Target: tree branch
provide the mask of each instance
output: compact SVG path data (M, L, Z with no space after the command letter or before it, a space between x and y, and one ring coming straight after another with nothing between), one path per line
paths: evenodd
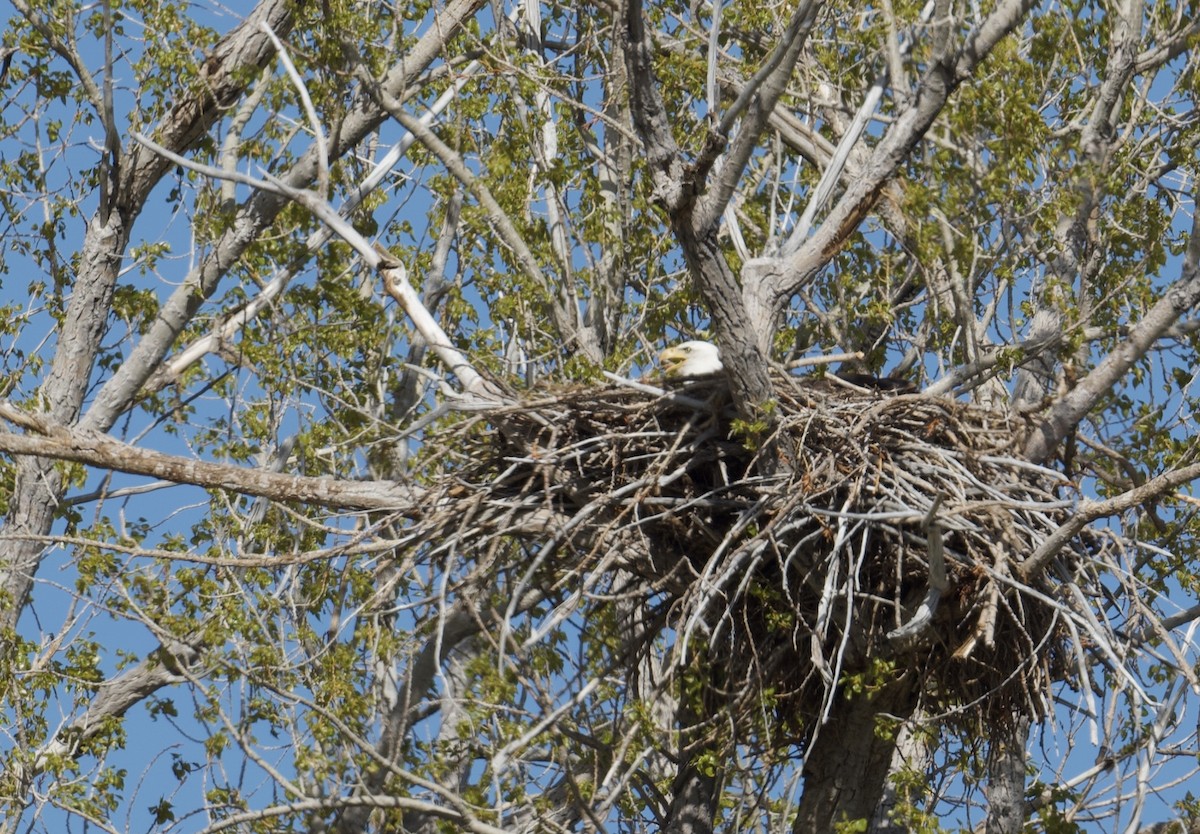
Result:
M1135 488L1103 501L1082 500L1069 520L1048 537L1034 553L1017 566L1017 575L1025 582L1031 581L1062 549L1073 538L1093 521L1141 506L1200 477L1200 464L1192 464L1182 468L1168 471Z
M646 157L653 184L653 196L672 213L679 208L685 197L684 186L684 167L677 144L674 139L653 68L653 56L643 18L641 0L630 0L626 9L626 56L631 116L646 153Z
M0 401L0 417L28 429L25 435L0 430L0 453L78 462L86 465L211 489L223 489L282 502L299 501L338 510L389 510L411 515L430 496L424 489L390 481L365 482L283 474L185 458L131 446L100 433L79 429L73 430L18 410L9 403Z
M1185 315L1200 305L1200 211L1194 215L1187 252L1179 280L1169 288L1159 300L1129 333L1127 338L1107 356L1071 391L1055 403L1046 418L1030 437L1025 448L1025 456L1033 462L1042 462L1104 395L1124 378L1127 372L1151 350L1155 342L1166 333Z
M1034 5L1033 0L1004 0L957 53L936 62L927 70L914 95L912 105L898 116L876 148L861 178L852 182L813 236L795 253L769 272L753 306L776 312L828 262L871 210L884 187L935 121L958 86L970 78L996 45L1016 27Z
M726 136L740 117L742 122L717 176L697 208L693 222L698 229L705 229L718 221L740 183L747 163L757 147L772 115L775 106L786 87L822 6L822 0L803 0L797 6L775 49L764 65L743 87L734 103L723 116L716 130L719 136Z
M807 238L816 215L823 208L843 174L846 164L875 112L891 79L891 71L885 68L876 77L859 107L849 128L842 136L816 187L813 191L801 217L781 250L781 254L787 256L797 251ZM903 42L895 45L895 62L898 66L901 55L907 55L911 48L912 38L908 37ZM933 13L934 3L930 0L921 12L920 21L925 23Z
M431 128L405 111L398 101L379 90L379 103L399 124L414 135L418 141L439 159L446 168L479 202L486 212L489 222L516 257L516 261L524 274L545 292L555 326L564 342L581 348L587 340L580 339L576 324L577 316L569 282L561 279L556 289L547 279L542 267L509 217L486 185L469 170L459 155L441 140ZM590 359L598 362L602 357L592 355Z
M230 267L253 244L287 204L287 199L268 191L258 190L247 200L231 227L213 244L208 256L190 271L170 298L161 306L148 331L102 387L81 423L87 428L106 432L133 402L203 303L212 295ZM403 97L410 77L424 71L438 56L447 41L454 36L485 0L452 0L437 14L437 21L391 69L382 84L393 96ZM340 158L383 122L386 116L374 102L363 100L355 106L330 139L329 157ZM249 27L267 48L260 67L275 54L268 37L255 27L265 19L277 34L288 30L271 10L280 5L292 8L292 0L278 0L261 15L258 10L214 49L210 65L227 52L240 56L245 50L229 40ZM311 146L280 180L293 188L302 188L314 181L320 171L317 148ZM162 128L155 133L157 145L170 150L186 150L166 140ZM169 159L156 155L167 170L171 164ZM228 86L221 95L233 95ZM246 77L242 83L249 84L253 79ZM173 136L179 127L166 132Z
M179 97L167 116L154 128L153 135L161 146L179 152L187 150L226 112L228 107L259 77L246 71L249 67L263 68L275 54L271 38L260 28L264 25L285 38L295 24L296 4L290 0L264 0L236 27L228 33L211 49L201 70L199 83ZM122 208L128 212L139 212L150 192L171 166L168 160L136 148L129 152L121 170L121 181L118 195Z

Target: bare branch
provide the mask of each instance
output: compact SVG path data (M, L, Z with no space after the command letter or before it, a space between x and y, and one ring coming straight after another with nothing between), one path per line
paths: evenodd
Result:
M740 118L741 124L718 174L697 208L693 222L697 229L703 229L715 223L724 211L742 179L747 162L758 145L799 58L808 41L808 37L822 7L822 0L802 0L797 6L776 47L763 66L742 88L736 100L722 117L716 129L717 136L726 137ZM706 173L698 170L695 175L698 179Z
M457 153L447 145L425 124L405 111L399 102L382 90L378 90L380 105L402 126L411 133L430 151L438 157L448 170L479 202L485 210L490 223L513 253L524 274L545 292L556 328L566 343L583 347L576 325L575 304L571 296L569 281L561 280L556 288L547 280L542 267L509 217L486 185L470 171Z
M207 256L184 278L176 292L161 306L148 331L102 387L82 421L85 427L105 432L131 404L201 306L213 294L229 268L264 231L289 201L270 191L257 190L245 204L230 228L215 242ZM216 46L206 68L218 67L222 85L213 93L222 101L233 97L250 82L242 64L225 65L219 62L222 56L254 61L254 65L263 67L275 53L269 39L256 27L264 19L278 35L288 31L294 4L289 0L269 0ZM455 36L484 0L452 0L437 14L437 20L389 72L382 85L394 95L405 96L410 76L418 74L437 58L446 42ZM385 114L376 106L361 101L340 125L340 130L332 136L330 156L340 158L385 120ZM290 188L303 188L317 177L319 165L315 148L309 148L289 171L285 179ZM160 147L182 151L186 148L164 140L161 128L154 143ZM170 159L147 148L166 171L171 164ZM166 133L192 136L190 128L173 127ZM233 79L244 85L235 91Z
M290 815L347 808L380 809L399 809L448 821L473 834L513 834L509 830L484 823L479 819L428 801L405 797L381 795L363 795L359 796L302 799L261 809L232 814L201 829L203 834L211 834L233 828L242 829L248 824Z
M684 170L679 148L674 139L653 68L653 54L643 18L642 3L638 0L630 0L625 9L626 42L625 47L631 116L645 150L655 197L671 212L678 210L684 198L683 184Z
M328 200L330 181L328 142L306 85L296 69L285 47L272 30L268 22L261 20L259 27L270 39L280 59L300 98L315 140L315 150L318 169L318 193L323 200Z
M135 140L159 153L179 165L216 179L232 179L258 189L282 195L306 207L329 228L353 248L367 265L382 272L389 293L400 302L427 343L452 373L456 374L462 382L466 392L495 399L498 393L483 380L466 357L454 347L447 334L425 307L407 279L407 271L401 262L377 246L373 246L325 200L307 190L294 188L268 174L262 180L189 160L160 147L142 135L134 133Z
M812 194L799 221L781 250L781 255L788 256L797 251L807 238L817 213L821 211L841 178L852 151L859 141L876 110L885 90L892 78L892 69L885 69L879 73L860 105L850 126L840 140L834 154ZM889 53L890 64L898 67L901 56L906 54L911 50L912 38L907 36L895 49L897 54L893 59ZM934 9L933 0L929 0L921 12L920 21L925 23L932 16Z
M1032 0L1004 0L957 52L945 56L926 71L908 108L896 118L876 148L861 178L851 183L819 229L801 248L769 272L754 307L776 311L830 259L844 240L855 230L871 209L884 187L936 119L957 87L973 75L981 63L1001 41L1022 21L1034 4Z
M295 23L295 4L289 0L263 0L243 21L213 46L201 70L202 85L194 92L190 91L176 102L168 117L155 127L153 134L157 143L176 152L185 152L223 115L230 102L236 100L258 76L246 71L250 67L264 68L275 53L271 40L260 27L265 24L273 32L286 37ZM149 193L170 168L170 162L161 156L147 155L135 147L123 162L119 197L123 206L136 213L140 211Z
M181 671L198 659L197 649L178 640L168 645L161 645L138 665L105 682L91 700L86 711L40 750L32 765L18 773L18 778L28 783L58 757L74 755L88 740L105 731L109 722L124 715L131 707L163 688L187 680Z
M722 344L722 353L737 410L748 423L761 426L764 435L770 435L769 403L774 395L765 353L769 337L765 322L753 320L748 313L739 282L721 251L713 222L698 225L691 203L697 183L690 181L701 174L697 169L686 173L671 131L652 61L641 2L631 0L626 11L626 58L631 81L630 102L632 116L646 150L657 196L665 205L675 237L680 246L695 285L704 298ZM774 466L774 454L769 452L762 458L767 466ZM760 115L764 125L772 108L767 107ZM799 12L794 21L798 27L807 20ZM814 7L804 4L805 13L812 12Z
M1120 513L1146 504L1200 477L1200 464L1192 464L1181 468L1167 471L1137 487L1112 498L1102 501L1082 500L1070 518L1040 545L1036 551L1017 566L1018 573L1026 581L1040 573L1055 556L1077 535L1093 521Z
M1179 278L1129 332L1127 338L1107 356L1071 391L1055 403L1044 420L1030 437L1024 452L1031 461L1044 461L1062 440L1109 390L1123 379L1130 368L1145 357L1157 340L1200 304L1200 212L1195 212L1187 253Z
M387 481L365 482L282 474L179 457L127 445L102 434L80 429L74 430L27 414L6 403L0 403L0 416L39 434L17 434L0 431L0 450L10 454L73 461L92 466L212 489L223 489L283 502L299 501L338 510L381 509L410 512L430 496L418 487Z

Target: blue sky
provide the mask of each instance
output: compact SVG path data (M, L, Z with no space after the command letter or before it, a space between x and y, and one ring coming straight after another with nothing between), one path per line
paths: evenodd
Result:
M127 718L128 745L110 756L107 765L124 769L127 799L121 813L126 831L154 830L150 808L164 798L180 809L199 807L206 785L198 774L178 768L182 782L172 773L172 763L203 762L202 742L210 729L196 722L187 688L179 687L171 695L178 699L179 717L150 716L144 704L136 707ZM154 523L150 543L187 531L208 509L206 494L192 487L170 486L148 494L133 494L105 501L103 511L121 523L135 525L144 514ZM40 268L14 251L7 252L7 269L0 277L0 302L29 310L29 322L15 335L0 342L9 370L37 351L47 354L54 347L46 313L29 293L30 283L46 279ZM149 289L165 299L192 264L189 218L161 200L140 219L135 242L169 241L173 250L153 272L143 275L132 269L125 278L136 287ZM153 647L154 638L142 624L113 614L105 608L106 594L121 594L116 585L107 591L93 590L71 626L72 634L89 635L99 643L102 670L112 674L121 662L120 650L138 653ZM21 625L29 637L55 631L72 605L81 604L75 590L77 550L56 546L42 568L35 603ZM1076 746L1069 746L1065 732L1048 730L1035 736L1033 748L1051 762L1068 762L1061 774L1045 770L1037 776L1051 783L1087 770L1097 754L1088 739L1090 720L1102 727L1106 714L1128 708L1124 703L1111 704L1103 692L1096 697L1097 716L1082 719L1064 704L1059 714L1063 727L1077 728ZM62 154L48 156L50 190L64 190L95 162L102 137L98 123L76 127ZM393 203L380 209L381 217L397 210L413 219L418 239L429 240L428 231L421 227L430 199L419 183L396 177ZM38 125L29 124L21 137L0 143L0 158L11 162L21 150L35 149L34 135L46 141L49 120L58 119L69 124L75 116L69 105L51 104ZM1166 819L1167 807L1187 785L1171 785L1170 773L1192 773L1192 749L1186 749L1164 773L1163 783L1170 786L1149 805L1157 810L1143 820ZM229 757L229 776L270 793L271 780L257 764ZM61 237L62 253L73 253L94 206L90 200L79 204L80 215L70 219ZM215 396L201 400L194 421L202 429L207 421L231 417L228 398ZM143 442L163 451L188 455L187 432L176 436L153 430ZM50 812L37 823L40 830L86 830L80 819ZM294 402L283 423L284 434L320 410L317 402ZM4 230L10 243L39 219L36 204ZM192 13L213 16L219 29L226 29L234 18L218 6L195 5ZM238 382L236 402L255 401L259 394L250 378ZM9 396L19 400L33 391L38 375L29 373ZM1193 748L1195 717L1184 711L1179 731ZM116 475L108 486L112 490L146 483L145 479ZM282 744L269 762L287 770L289 750ZM175 830L192 831L203 826L203 820L181 818ZM106 476L93 472L82 492L94 490ZM248 695L233 688L226 694L233 706ZM400 131L385 128L383 146L399 138ZM1115 830L1112 818L1097 822L1095 831ZM147 427L134 423L122 429L133 437ZM85 517L97 509L92 503L76 507ZM98 65L99 56L93 43L85 54ZM63 690L63 715L69 712L70 691ZM157 195L163 198L174 177L169 175ZM148 569L145 560L131 560L131 568ZM130 102L118 82L118 102ZM1195 710L1196 703L1185 699L1186 710Z

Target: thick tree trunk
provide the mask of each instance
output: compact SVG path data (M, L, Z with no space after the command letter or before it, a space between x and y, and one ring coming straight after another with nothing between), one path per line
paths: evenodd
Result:
M713 768L712 759L719 759L710 748L695 741L696 736L704 733L704 717L685 702L680 705L678 721L679 725L680 749L678 754L679 766L672 788L669 816L662 827L663 834L712 834L719 793L717 775L709 773Z
M883 716L904 721L914 713L918 693L908 676L883 687L870 695L856 695L848 700L839 696L828 722L821 727L815 742L807 752L804 764L804 789L793 828L794 834L808 834L833 831L837 822L872 819L883 797L897 738L897 728L878 726L877 719Z
M989 783L986 791L988 809L985 834L1018 834L1024 829L1025 813L1024 795L1026 775L1026 748L1030 724L1027 716L1014 717L1011 724L992 727L987 763Z
M714 231L698 237L691 227L690 217L683 217L674 223L674 229L691 274L709 310L715 329L721 340L722 360L729 372L731 390L740 415L749 422L764 419L766 405L775 396L762 344L769 345L770 339L762 336L771 323L751 321L741 297L738 282L720 248Z
M78 419L100 341L106 329L112 294L129 234L121 216L113 211L105 224L96 216L89 224L69 304L58 335L58 346L48 375L40 391L48 415L55 423L72 424ZM10 539L7 555L0 567L0 584L3 596L0 600L0 630L14 629L26 603L45 545L37 538L49 533L61 492L61 479L55 462L41 458L23 457L17 460L12 502L5 530Z
M714 827L716 792L716 778L706 774L692 762L688 762L680 771L673 786L673 799L670 810L670 816L662 831L666 834L712 834Z

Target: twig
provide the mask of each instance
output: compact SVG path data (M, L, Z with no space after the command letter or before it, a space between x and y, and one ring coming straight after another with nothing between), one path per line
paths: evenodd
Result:
M787 368L792 369L827 364L831 364L837 362L845 362L861 360L864 356L863 352L857 351L856 352L831 354L814 357L806 357L788 363Z
M270 39L276 50L279 58L299 95L314 135L317 149L318 178L319 194L322 200L328 200L330 183L328 142L305 83L296 69L284 45L277 37L267 22L263 20L259 25L260 30Z
M293 188L265 171L260 179L189 160L162 147L136 131L132 137L140 144L181 166L215 179L228 179L289 198L308 209L323 223L353 248L368 266L380 272L384 279L387 291L399 302L427 343L446 367L460 379L466 392L496 402L503 400L498 391L483 379L464 355L456 349L440 325L424 306L409 282L404 264L377 244L372 245L326 201L309 190Z

